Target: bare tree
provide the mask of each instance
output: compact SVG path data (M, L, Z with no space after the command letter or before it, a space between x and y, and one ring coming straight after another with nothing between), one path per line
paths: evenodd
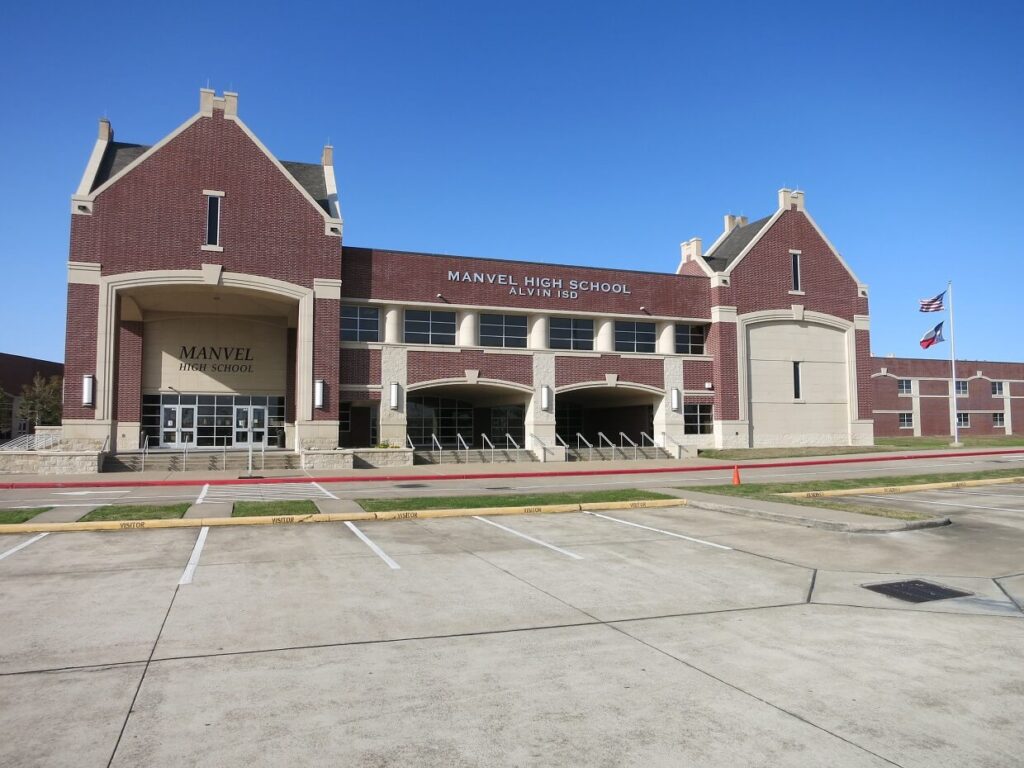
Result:
M60 424L62 411L62 378L58 376L53 376L48 379L37 373L34 377L32 383L24 386L21 398L20 415L35 426L47 426Z

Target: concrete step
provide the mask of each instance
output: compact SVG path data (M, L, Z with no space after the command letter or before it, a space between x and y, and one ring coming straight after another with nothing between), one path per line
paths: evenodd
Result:
M634 450L631 446L614 448L607 446L600 447L596 446L592 449L585 447L579 449L575 448L568 448L566 452L567 460L572 461L600 461L623 460L651 460L670 459L671 457L663 448L654 446L638 447Z
M182 471L248 470L249 457L247 452L191 452L185 461L181 453L150 452L144 458L142 452L125 452L107 455L104 459L102 472L133 472L142 471L144 462L145 471L169 472ZM253 453L253 470L262 470L301 469L301 458L291 451L276 451L264 454Z
M533 452L525 449L495 449L493 452L489 449L451 450L444 450L440 452L420 449L414 452L414 464L473 464L488 463L533 462L537 460Z

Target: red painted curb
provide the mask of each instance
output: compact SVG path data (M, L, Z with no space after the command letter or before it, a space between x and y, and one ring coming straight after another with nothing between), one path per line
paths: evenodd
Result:
M111 481L0 483L0 490L79 488L158 487L245 485L305 482L332 483L417 481L423 482L482 479L627 475L705 472L712 471L732 471L737 462L727 464L692 467L673 467L536 472L488 473L469 473L434 475L390 475L326 477L299 477L199 479L132 481L123 480ZM1024 454L1024 449L999 451L975 451L935 454L905 454L850 458L826 459L739 464L741 468L748 470L754 469L884 462L893 461Z

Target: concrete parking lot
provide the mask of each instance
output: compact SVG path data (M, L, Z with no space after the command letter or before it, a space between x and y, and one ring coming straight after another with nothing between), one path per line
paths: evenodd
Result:
M915 504L953 498L952 526L887 535L845 534L758 521L688 508L518 517L441 519L302 526L6 536L0 539L0 766L556 765L849 766L1020 766L1019 725L1024 709L1024 498L1000 487L978 497L963 491L891 498L879 503ZM861 585L899 579L899 573L962 589L970 596L914 605L865 590Z

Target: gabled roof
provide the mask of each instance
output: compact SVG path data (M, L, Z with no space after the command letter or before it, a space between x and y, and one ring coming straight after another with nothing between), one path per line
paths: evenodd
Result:
M330 215L334 215L331 209L323 165L288 161L280 161L287 171L310 195L324 211Z
M152 147L145 145L110 141L107 146L89 191L94 191L135 161ZM282 165L298 184L306 190L324 212L332 216L325 176L324 167L319 164L282 161Z
M746 225L736 227L720 242L704 255L704 259L715 272L725 272L770 220L773 216L767 216L763 218Z
M93 191L137 159L151 147L145 145L110 141L107 146L89 192Z

